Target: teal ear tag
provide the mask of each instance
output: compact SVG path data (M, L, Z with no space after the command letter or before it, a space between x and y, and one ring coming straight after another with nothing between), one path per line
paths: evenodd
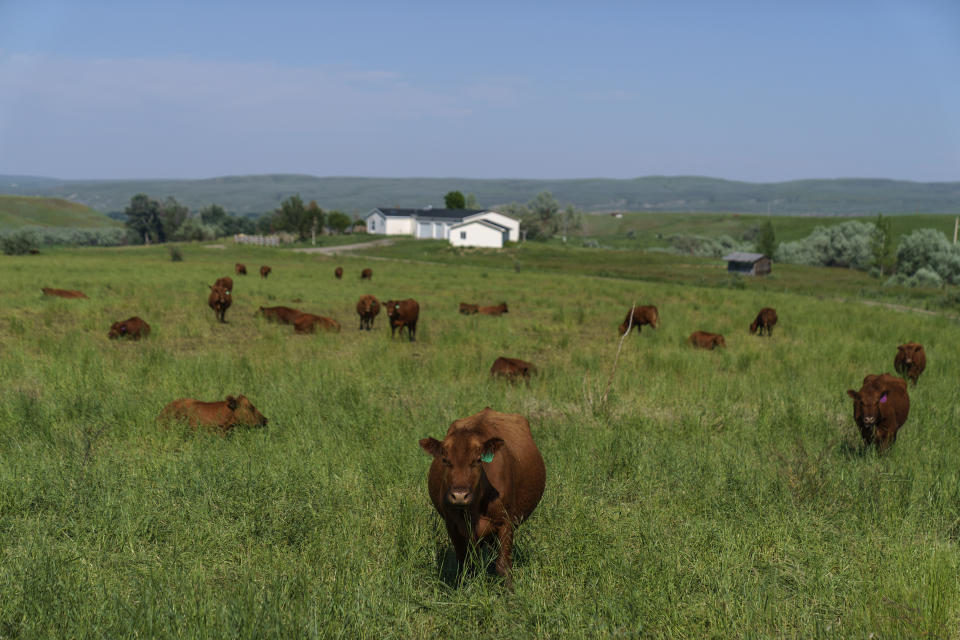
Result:
M480 459L485 463L489 463L493 461L494 457L494 456L493 452L487 452L482 455Z

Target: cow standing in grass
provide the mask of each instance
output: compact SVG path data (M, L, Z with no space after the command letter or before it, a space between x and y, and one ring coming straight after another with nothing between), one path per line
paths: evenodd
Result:
M757 333L759 329L758 335L762 337L766 329L768 338L772 336L772 330L778 319L776 311L772 308L762 308L758 313L757 318L750 324L750 333Z
M624 335L628 329L636 329L638 334L641 333L641 325L648 325L655 329L659 327L660 323L659 313L656 306L648 305L632 307L632 313L629 309L623 322L619 327L619 331L620 335Z
M261 266L260 269L260 274L262 278L267 278L271 272L272 271L271 267L267 266Z
M371 295L362 295L359 300L356 307L357 312L360 317L360 330L371 330L376 316L379 314L381 306L377 298Z
M210 285L210 293L208 299L208 304L214 312L219 322L226 323L225 318L225 313L232 303L232 299L231 290L220 284Z
M398 328L402 339L403 329L407 329L408 337L411 342L415 340L415 336L419 313L419 305L417 301L412 299L407 299L398 301L391 300L385 303L386 312L390 321L392 339L395 335Z
M898 374L908 379L916 386L920 374L924 371L926 364L926 358L924 348L920 343L910 342L899 346L894 365Z
M869 445L874 445L882 451L895 442L897 434L909 415L910 403L905 381L889 374L885 373L880 375L867 375L864 379L860 390L847 389L847 393L854 401L854 418L864 442Z
M247 271L245 265L241 263L236 263L235 266L235 273L238 275L247 275Z

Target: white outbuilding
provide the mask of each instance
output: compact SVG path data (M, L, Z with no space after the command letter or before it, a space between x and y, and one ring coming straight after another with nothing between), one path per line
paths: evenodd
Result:
M386 235L411 235L419 239L446 239L456 246L465 246L502 247L506 241L519 241L520 233L518 220L492 210L460 210L425 208L420 209L376 208L363 217L368 233ZM482 221L487 224L478 226L474 225L464 228L469 223L478 223Z
M449 230L450 243L454 246L471 247L502 248L505 242L509 240L510 228L486 219L473 219L452 225Z

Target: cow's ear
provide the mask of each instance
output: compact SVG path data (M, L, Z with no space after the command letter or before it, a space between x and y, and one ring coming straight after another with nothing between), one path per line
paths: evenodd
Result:
M859 400L859 393L851 389L848 389L847 392L848 396L855 400Z
M419 442L420 447L428 454L434 457L440 456L442 453L442 443L431 437L422 439Z
M492 454L496 452L504 443L503 439L498 437L494 437L489 439L483 444L482 449L482 454Z
M231 410L236 410L238 406L237 398L231 395L226 397L226 401L227 407Z

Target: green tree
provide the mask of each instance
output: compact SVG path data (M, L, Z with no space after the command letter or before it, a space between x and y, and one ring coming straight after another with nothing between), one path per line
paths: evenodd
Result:
M558 228L558 214L560 210L560 205L550 192L545 191L537 194L526 206L527 213L525 217L520 220L526 230L528 238L545 240L554 236Z
M877 268L881 277L887 272L888 273L892 271L896 263L896 256L892 234L892 221L878 213L877 219L874 223L875 228L872 234L870 243L873 262L873 266Z
M755 248L757 252L772 258L776 251L777 245L774 227L772 221L768 218L761 227L755 243Z
M464 209L475 210L480 209L476 196L472 193L468 193L465 198L465 202Z
M341 234L345 232L352 224L351 218L345 213L338 211L332 211L327 216L327 226Z
M306 213L311 229L315 228L318 230L322 230L325 225L326 214L324 212L318 205L315 200L311 200L307 206Z
M228 216L227 211L221 206L216 204L212 204L201 209L199 213L201 222L205 225L220 227L223 225Z
M313 223L313 216L322 216L322 211L317 207L315 211L310 213L298 194L284 200L279 208L275 210L270 221L270 231L286 231L297 235L301 240L310 237L310 230Z
M163 203L160 210L160 217L165 238L172 239L176 234L181 225L189 218L189 209L185 206L180 204L173 196L169 196Z
M444 197L446 209L465 209L466 205L466 199L462 192L458 191L449 191Z
M135 235L138 242L164 242L166 239L160 214L161 210L160 205L157 201L150 198L145 194L141 193L132 197L130 203L125 209L126 220L125 224Z

